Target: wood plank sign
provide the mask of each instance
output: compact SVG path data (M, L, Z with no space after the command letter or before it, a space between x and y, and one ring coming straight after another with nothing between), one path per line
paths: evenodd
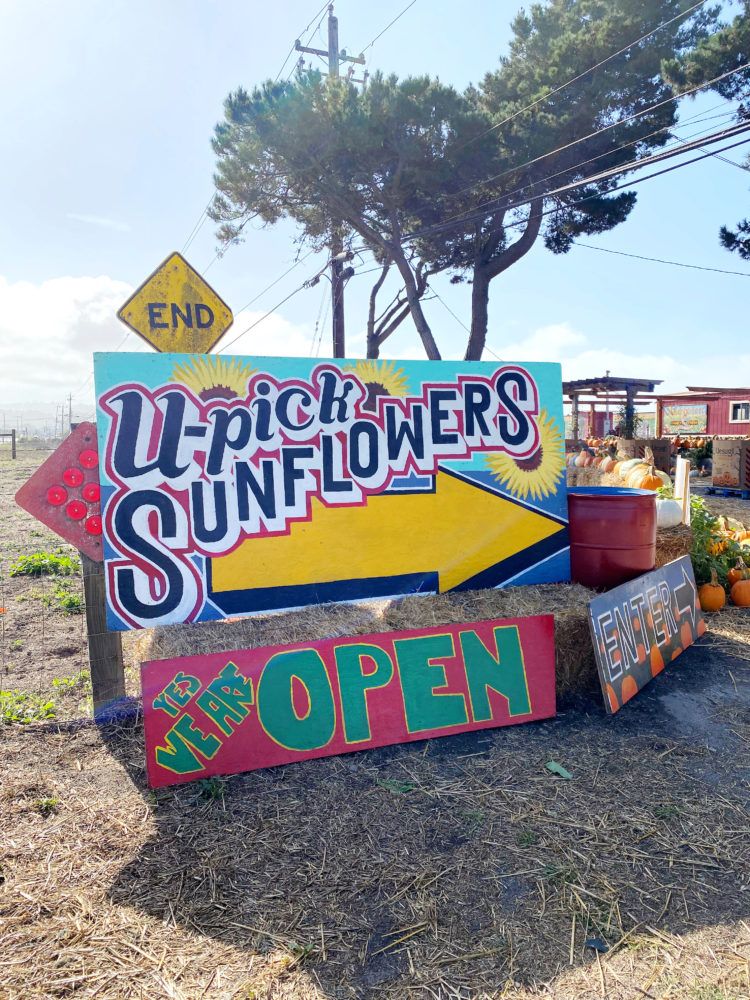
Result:
M319 361L310 359L115 353L95 355L105 554L110 629L118 630L215 619L329 602L570 579L563 438L560 365L448 362Z
M697 591L690 556L684 556L596 597L589 605L589 619L600 681L608 714L616 712L700 636L707 630L697 596Z
M233 324L233 315L230 308L181 254L174 252L165 259L120 308L117 315L123 322L158 351L209 352Z
M148 662L141 665L148 781L154 787L422 739L549 718L555 715L554 619L551 615L517 619L493 620L400 632L351 637Z

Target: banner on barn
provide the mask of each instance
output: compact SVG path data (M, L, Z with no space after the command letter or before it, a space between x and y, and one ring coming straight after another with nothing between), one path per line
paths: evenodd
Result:
M148 662L141 665L148 781L154 787L433 737L521 723L555 716L554 618L550 615L517 619L495 620L219 653Z
M589 605L589 620L600 681L608 714L616 712L654 677L707 630L698 599L691 559L686 555L594 598Z
M215 619L328 602L569 579L569 566L560 366L549 363L388 362L116 353L95 355L95 366L109 628L118 630Z
M661 434L668 436L684 433L699 434L707 432L707 404L664 404L662 408L662 423Z

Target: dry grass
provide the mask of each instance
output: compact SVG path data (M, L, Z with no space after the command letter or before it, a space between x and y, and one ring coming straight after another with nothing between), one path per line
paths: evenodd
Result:
M595 709L547 723L323 760L239 776L201 790L198 784L152 794L145 789L141 726L98 734L92 727L36 727L6 735L0 813L5 889L1 903L0 995L9 1000L32 997L259 998L297 1000L332 998L581 998L698 1000L749 997L750 934L743 888L750 885L747 794L736 766L749 763L742 740L718 752L648 715L643 702L614 723ZM552 776L543 765L553 758L573 772L570 782ZM585 944L601 938L610 949L599 957ZM722 705L734 730L738 704ZM665 691L677 678L663 675L654 685Z
M358 605L321 605L297 612L222 622L183 626L171 626L137 632L128 636L124 645L131 665L149 660L305 641L342 635L359 635L376 632L413 629L434 625L494 618L508 618L553 613L555 621L557 696L596 687L596 667L588 632L587 606L594 593L579 584L557 584L406 598L396 601L376 601Z

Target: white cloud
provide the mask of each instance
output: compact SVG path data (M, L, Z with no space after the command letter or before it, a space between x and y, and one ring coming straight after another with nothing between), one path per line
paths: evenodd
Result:
M119 232L129 232L131 228L129 224L106 217L87 214L73 213L67 213L67 218L86 224Z
M265 319L262 311L253 312L245 310L236 316L232 327L217 348L223 353L241 354L251 356L310 356L314 329L313 324L293 324L278 313L273 313ZM319 352L320 356L329 356L328 342L330 338L328 331L324 330L321 348ZM263 320L246 333L242 332L259 320ZM236 337L238 342L232 344Z
M564 380L601 377L609 370L612 376L662 380L662 385L657 388L658 392L683 391L687 385L705 385L728 386L747 383L750 372L750 353L713 353L702 356L691 356L689 352L676 358L673 354L650 352L638 353L610 347L600 341L592 345L591 339L566 322L541 328L514 343L503 346L502 351L491 345L506 361L556 361L561 363ZM485 353L485 360L493 360L489 353Z
M0 413L5 413L7 424L40 426L54 418L57 407L72 391L74 420L87 417L93 409L92 355L94 351L149 351L148 346L116 318L116 312L132 291L131 285L108 276L88 277L59 277L37 284L25 281L11 282L0 276ZM232 346L231 352L257 355L310 356L313 324L297 326L277 314L272 314ZM229 342L264 314L245 311L238 315L225 340ZM324 344L320 354L327 354Z

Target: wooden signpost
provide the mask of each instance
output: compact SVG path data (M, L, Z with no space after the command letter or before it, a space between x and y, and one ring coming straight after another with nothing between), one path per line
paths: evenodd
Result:
M143 663L142 680L148 781L156 787L405 742L549 718L555 715L554 619L550 616L495 620L236 651Z
M616 712L700 636L707 631L700 606L690 557L686 555L603 594L589 603L589 621L600 680L607 713Z

